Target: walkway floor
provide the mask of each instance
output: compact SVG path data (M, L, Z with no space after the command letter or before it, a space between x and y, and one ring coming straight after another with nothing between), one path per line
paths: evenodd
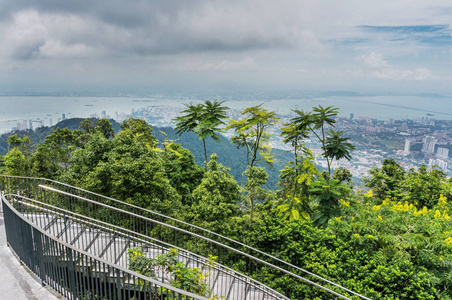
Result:
M36 277L33 277L28 270L21 266L18 260L13 254L8 246L7 247L5 228L3 215L0 211L0 299L29 300L50 300L61 299L63 298L51 292L49 288L43 287Z

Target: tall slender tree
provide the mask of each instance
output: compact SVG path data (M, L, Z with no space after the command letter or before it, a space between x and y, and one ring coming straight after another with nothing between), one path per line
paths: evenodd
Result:
M266 183L268 176L265 176L265 169L261 167L256 167L257 163L264 161L271 167L273 160L271 153L271 147L269 143L269 138L271 134L268 129L277 122L278 118L275 112L264 109L261 104L253 107L246 108L240 113L244 118L237 120L231 120L228 124L227 129L234 130L235 134L232 136L231 141L238 148L246 147L246 158L248 167L243 174L247 176L248 200L250 207L250 224L252 224L255 192L256 188Z
M207 165L208 157L207 159L206 139L209 135L215 141L220 142L219 132L223 130L219 127L225 124L224 120L227 118L227 113L228 107L222 105L225 101L211 101L207 100L203 104L191 105L186 105L187 109L181 112L185 114L172 120L176 123L176 133L180 135L185 132L193 131L203 143L205 158L204 165L207 172Z
M298 124L294 123L294 119L290 119L291 122L285 124L281 131L281 135L283 138L283 142L292 146L292 150L294 154L294 159L286 164L280 175L280 184L282 187L282 198L278 200L276 208L279 215L293 219L299 219L301 215L303 218L308 219L312 211L310 206L308 189L318 171L313 162L314 158L311 151L304 145L304 139L309 137L308 131L304 123Z

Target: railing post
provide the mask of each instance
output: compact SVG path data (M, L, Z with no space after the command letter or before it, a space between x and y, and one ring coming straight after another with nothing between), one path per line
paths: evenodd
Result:
M76 263L74 259L73 249L67 249L67 266L69 278L69 292L71 293L73 298L76 298L76 292L77 288L75 279Z
M120 271L119 269L116 269L116 282L117 298L118 300L122 300L121 286Z
M41 285L44 286L46 285L46 275L44 263L44 257L43 252L44 252L42 240L43 236L42 235L39 231L34 228L33 229L33 234L35 241L36 248L36 252L35 253L37 262L39 269L39 276L41 280Z

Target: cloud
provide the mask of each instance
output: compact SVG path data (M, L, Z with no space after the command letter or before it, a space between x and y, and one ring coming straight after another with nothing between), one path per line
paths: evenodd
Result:
M118 82L143 82L160 81L169 84L188 79L204 83L206 78L213 82L217 80L239 80L242 84L263 82L263 84L304 86L309 83L316 87L331 85L339 86L348 82L349 86L357 86L356 81L380 82L386 80L425 81L450 77L450 60L452 5L440 0L421 1L417 0L383 0L376 2L349 0L338 1L258 0L189 0L138 0L134 1L112 0L107 4L100 0L61 1L3 0L0 15L0 78L13 78L7 72L8 66L16 66L16 82L22 82L23 75L38 83L40 78L53 76L62 81L78 80L87 82L99 80L106 82L112 77ZM255 72L252 77L247 71Z
M188 70L206 71L213 70L224 71L228 71L247 70L256 68L257 66L256 62L250 57L246 57L239 60L230 60L226 59L222 60L214 60L202 61L198 60L187 63L181 69Z
M294 22L298 16L287 7L279 7L274 4L269 6L273 9L268 10L268 6L261 7L259 1L232 1L225 5L218 1L189 1L137 1L132 4L126 1L112 0L107 6L101 1L77 1L77 5L70 1L18 1L16 5L7 0L6 6L11 13L0 20L0 24L7 28L2 34L20 37L20 41L8 40L8 44L12 44L15 58L37 58L41 56L53 57L64 56L83 56L95 53L112 57L127 56L151 56L167 54L210 52L243 52L262 49L288 49L301 45L307 49L321 46L315 34ZM27 34L31 30L37 32Z
M387 61L384 60L382 55L378 53L372 52L371 53L358 56L356 59L357 61L362 63L364 65L371 68L378 68L387 67L388 65Z
M360 55L356 57L356 61L360 63L361 67L361 70L355 72L355 74L370 74L372 77L380 79L399 80L415 80L420 81L435 80L440 78L438 76L434 75L433 71L427 68L416 68L413 70L408 69L398 68L390 64L384 59L383 55L379 53L371 52L372 53Z

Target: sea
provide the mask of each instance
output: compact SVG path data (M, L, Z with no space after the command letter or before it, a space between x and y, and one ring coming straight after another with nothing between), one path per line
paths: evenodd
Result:
M54 125L65 116L66 119L75 117L86 118L95 115L102 116L102 112L112 117L122 113L129 114L143 107L154 106L172 106L176 109L184 109L184 104L195 103L202 100L190 99L174 99L159 96L146 98L126 97L60 97L38 96L28 97L2 96L0 100L0 133L8 132L19 123L27 122L31 119L34 127L41 123L45 126ZM308 97L300 99L291 99L261 100L257 99L247 100L226 100L225 105L231 108L237 109L262 104L266 109L275 111L280 114L288 114L295 109L309 111L314 107L321 105L325 107L332 106L339 108L339 116L348 117L353 114L355 118L364 117L381 120L390 119L402 120L407 119L415 119L419 117L429 117L438 120L452 120L452 98L447 97L405 96L331 96L327 97Z

